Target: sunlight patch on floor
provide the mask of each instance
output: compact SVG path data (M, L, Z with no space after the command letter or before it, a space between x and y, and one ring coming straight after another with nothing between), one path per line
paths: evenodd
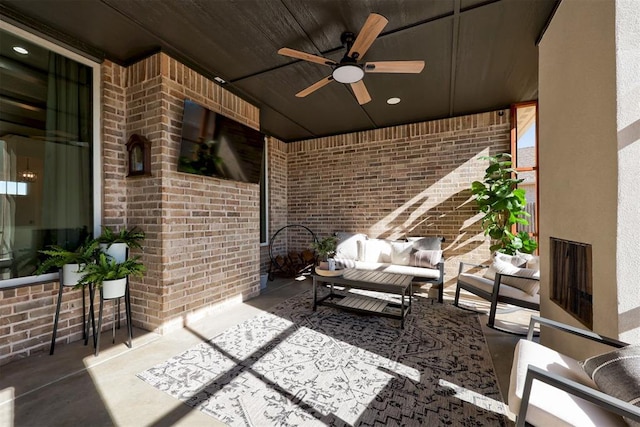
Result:
M461 400L472 404L477 407L499 414L506 415L510 414L506 404L497 400L490 398L478 393L459 386L443 379L439 379L439 384L440 386L449 388L455 392L455 396Z

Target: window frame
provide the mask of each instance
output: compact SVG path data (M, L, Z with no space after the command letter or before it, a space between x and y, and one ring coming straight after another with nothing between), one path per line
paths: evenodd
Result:
M101 91L101 64L89 58L63 47L40 36L33 32L15 26L3 20L0 20L0 29L14 34L35 44L87 66L92 69L92 136L93 198L93 236L98 236L101 230L102 196L102 149L101 118L102 104ZM57 273L50 273L37 276L30 276L8 279L0 279L0 289L11 288L39 283L57 281L59 277Z
M512 168L514 171L514 179L519 172L533 172L535 176L535 211L534 226L535 232L529 234L536 239L539 245L540 232L539 227L539 205L540 201L539 194L539 166L538 162L539 154L539 109L537 100L532 100L511 105L511 122L510 145L512 160ZM536 106L535 119L535 162L535 166L518 167L517 150L517 112L518 108L526 108L527 107ZM514 225L512 232L517 233L517 225Z
M261 187L260 202L260 224L262 225L264 214L265 234L264 232L265 241L262 241L262 232L260 232L260 247L266 247L269 243L269 167L268 139L265 135L264 141L263 158L263 174L261 178L264 182L264 194L262 194L262 189ZM262 202L264 199L264 207Z

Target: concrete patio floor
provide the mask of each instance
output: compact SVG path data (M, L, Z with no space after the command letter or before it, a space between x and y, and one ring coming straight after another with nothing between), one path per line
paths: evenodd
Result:
M299 281L287 279L278 279L269 283L260 296L240 304L222 308L213 315L195 322L180 330L162 336L134 328L133 349L125 347L126 327L117 331L116 344L112 344L110 331L102 334L99 357L94 357L92 347L79 342L66 345L57 345L54 356L43 354L12 362L0 368L0 426L63 426L79 425L102 426L209 426L224 425L211 417L193 409L137 378L136 374L222 332L232 326L254 316L288 298L311 288L311 280ZM487 315L479 315L490 350L504 401L508 392L509 378L514 346L520 337L486 327ZM509 322L526 325L531 312L520 310L509 316ZM452 302L454 287L445 288L445 300ZM468 301L474 301L470 294L464 297Z

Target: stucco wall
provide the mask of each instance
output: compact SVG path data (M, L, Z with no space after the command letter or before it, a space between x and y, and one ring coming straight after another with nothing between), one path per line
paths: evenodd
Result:
M616 70L618 165L619 170L618 183L619 188L617 253L618 313L618 325L621 339L631 342L640 342L640 249L638 245L640 241L640 66L640 2L633 0L618 0L616 4Z
M563 0L543 38L539 50L539 166L541 282L541 315L579 326L582 325L549 299L550 275L550 237L554 237L588 243L593 247L593 307L594 331L615 336L618 332L618 318L613 314L618 311L616 270L618 197L618 151L616 133L616 67L615 44L615 3L606 1ZM601 349L579 345L565 335L544 332L541 342L579 358Z

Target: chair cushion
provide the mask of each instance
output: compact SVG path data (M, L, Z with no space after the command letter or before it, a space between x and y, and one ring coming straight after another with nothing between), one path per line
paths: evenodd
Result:
M582 362L581 364L585 371L594 381L600 390L619 399L640 407L640 345L635 344L625 347L603 354L591 357ZM628 420L629 425L636 426L640 426L640 423L635 422Z
M461 273L458 277L458 281L485 291L485 292L492 293L494 281L480 276L468 273ZM531 295L517 288L505 284L501 284L499 294L502 296L513 298L538 304L540 303L540 294Z
M535 426L579 426L583 427L618 426L625 426L622 418L586 401L540 381L533 381L526 421ZM516 345L510 379L508 403L510 409L516 416L519 412L528 365L532 365L572 380L592 388L597 388L596 384L590 379L582 369L578 361L532 341L522 339Z

